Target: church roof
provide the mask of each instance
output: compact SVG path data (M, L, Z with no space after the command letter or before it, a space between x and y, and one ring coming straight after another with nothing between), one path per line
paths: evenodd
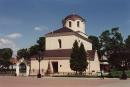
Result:
M80 16L76 14L71 14L67 16L64 18L64 21L69 20L73 20L73 21L78 19L82 19L80 20L85 21L85 19L84 19Z
M55 30L44 35L47 37L61 36L71 35L75 35L91 43L91 42L92 41L87 38L79 34L79 31L73 31L73 30L66 27L63 27L57 30Z
M52 60L50 59L56 60L54 59L60 60L64 60L62 59L68 58L69 59L71 55L72 49L60 49L58 50L46 50L44 53L44 58L48 60L48 59ZM89 50L86 52L88 60L93 61L94 61L95 56L95 52L97 51L94 50ZM38 55L36 55L31 58L34 58Z
M74 32L74 31L66 27L63 27L57 30L54 30L54 31L47 33L50 34L61 33ZM46 35L47 35L47 34L46 33Z
M44 56L45 57L70 57L71 55L72 49L63 49L59 50L49 50L45 51ZM89 50L85 53L87 54L87 58L92 61L94 60L95 54L95 50Z
M63 49L59 50L46 50L44 54L45 57L70 57L70 55L72 51L71 49Z

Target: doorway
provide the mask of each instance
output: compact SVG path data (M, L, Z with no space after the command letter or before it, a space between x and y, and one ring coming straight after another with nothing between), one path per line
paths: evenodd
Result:
M22 73L26 73L26 64L25 63L21 63L19 66L19 72Z
M52 62L53 72L54 73L58 73L58 62Z

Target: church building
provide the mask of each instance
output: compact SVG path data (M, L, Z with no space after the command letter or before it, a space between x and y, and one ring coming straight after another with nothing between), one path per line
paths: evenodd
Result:
M43 60L40 61L40 71L42 75L46 75L45 74L48 70L48 69L50 70L52 74L66 74L75 72L70 68L70 58L72 50L73 44L75 41L76 40L77 40L79 44L79 46L82 42L84 46L86 51L87 57L88 66L85 73L87 74L96 75L97 75L98 72L100 72L100 64L97 52L96 50L92 50L92 44L90 40L89 41L88 36L85 32L86 27L86 23L85 19L80 16L75 14L70 14L72 15L69 15L62 20L63 27L62 27L59 29L53 31L46 34L45 35L46 44L45 48L45 52L43 54ZM31 59L30 64L30 75L37 75L39 70L39 63L36 59L37 56L33 56Z

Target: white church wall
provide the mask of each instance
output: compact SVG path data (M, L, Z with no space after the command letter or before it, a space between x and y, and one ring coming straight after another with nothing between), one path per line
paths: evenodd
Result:
M46 50L50 50L63 49L68 49L72 48L72 44L74 39L74 35L70 35L72 36L64 36L50 37L46 37ZM61 44L62 44L61 48L59 48L59 44L58 40L61 39Z
M53 72L52 62L58 62L58 73L61 74L65 73L64 74L71 73L75 72L71 70L70 65L70 60L68 59L64 60L66 59L62 60L42 60L40 63L40 71L43 76L46 72L48 67L48 63L50 62L51 71ZM90 66L88 64L88 68L86 70L87 75L89 72L93 75L97 75L97 72L100 72L100 67L99 63L100 65L97 54L96 52L95 56L95 60L94 61L90 61ZM31 71L30 75L37 75L38 74L39 64L37 60L31 60ZM89 66L90 67L90 71L89 68Z
M80 38L76 37L76 38L79 43L79 44L83 43L86 51L88 50L92 50L92 43L89 42Z
M87 72L89 73L90 72L93 76L93 74L97 74L97 72L100 72L100 62L99 61L97 52L95 52L95 56L94 61L88 61L88 63L90 63L88 66Z
M70 68L70 61L68 60L58 60L59 64L59 72L62 72L60 73L65 72L63 73L73 72Z
M92 44L89 42L78 37L74 35L70 35L68 36L64 36L50 37L46 37L46 50L50 50L63 49L72 49L73 45L73 44L75 41L76 39L80 44L82 42L83 43L86 50L92 50ZM58 43L59 38L61 40L61 44L62 44L61 48L59 48L59 41Z
M42 60L40 63L40 71L43 76L46 72L48 67L48 63L50 62L50 66L53 73L52 61L53 62L58 62L58 71L59 73L66 72L64 73L73 72L70 68L69 60ZM37 60L31 60L31 71L30 75L37 75L38 74L39 64Z

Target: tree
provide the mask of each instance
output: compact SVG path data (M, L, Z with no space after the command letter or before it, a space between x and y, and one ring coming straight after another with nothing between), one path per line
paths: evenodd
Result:
M102 53L100 49L101 49L101 44L98 37L96 36L91 35L87 38L90 40L91 40L92 44L92 50L97 50L98 56L99 54L99 59L101 59Z
M99 50L100 49L100 45L98 37L92 35L87 38L90 39L92 43L92 49L95 50Z
M29 51L31 56L37 54L38 51L43 51L41 52L45 51L45 37L39 37L38 41L37 39L37 44L34 45L29 48Z
M45 37L39 37L39 41L38 39L37 42L41 51L44 51L45 49Z
M10 60L12 57L13 53L12 49L8 48L3 48L2 51L2 56L4 61L10 61Z
M0 69L3 71L5 71L5 69L9 70L9 66L11 65L10 60L12 58L13 52L11 48L2 48L4 49L0 49L1 60L0 61Z
M30 56L37 54L37 53L40 49L39 45L36 45L32 46L29 48Z
M77 75L78 67L78 63L79 59L78 61L79 53L79 48L77 40L76 40L73 45L71 56L70 61L70 67L74 72L75 70Z
M29 51L26 47L25 49L21 49L17 51L17 55L19 59L23 58L27 60L29 60L30 54L29 55Z
M82 42L79 48L79 51L78 64L79 67L78 70L80 73L81 75L83 71L84 72L86 69L88 65L86 53L83 43Z
M125 47L129 49L130 49L130 34L125 41Z
M116 67L114 66L117 65L116 59L117 61L120 60L119 57L115 56L117 57L110 56L113 54L117 52L122 49L124 45L123 44L123 38L120 32L119 33L119 28L112 28L111 31L107 30L105 31L100 35L101 49L100 49L103 55L107 57L111 66L114 67L112 66Z
M78 71L81 75L82 73L83 72L86 70L88 64L87 61L86 52L84 48L84 44L83 46L82 42L79 48L78 43L76 40L73 45L71 56L70 61L70 68L74 71L76 71L76 75Z

